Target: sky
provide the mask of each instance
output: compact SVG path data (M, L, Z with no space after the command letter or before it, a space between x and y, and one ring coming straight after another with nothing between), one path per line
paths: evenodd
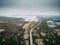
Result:
M60 2L59 0L0 0L0 16L4 16L13 17L23 17L29 20L31 20L31 18L32 18L36 20L34 17L38 16L37 15L43 16L47 16L50 15L48 16L52 15L50 16L55 15L60 15L59 11L60 13L60 4L59 6Z

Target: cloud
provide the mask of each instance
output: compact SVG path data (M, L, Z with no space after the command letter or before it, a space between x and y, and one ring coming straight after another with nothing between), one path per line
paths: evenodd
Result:
M5 16L3 15L8 16L14 16L18 17L24 15L22 16L26 15L24 16L29 15L45 15L43 16L50 15L59 15L59 13L60 15L59 10L49 7L44 8L46 7L37 8L39 7L27 8L23 7L25 8L17 8L19 9L15 8L4 8L0 9L0 15L1 15Z
M0 4L0 8L2 6L6 7L13 6L11 7L16 6L50 6L57 7L58 6L59 8L58 4L60 3L59 0L0 0L1 6Z
M1 8L0 9L0 16L9 16L13 17L14 16L18 17L24 15L22 16L31 15L45 15L43 16L50 15L59 15L60 14L58 10L59 6L59 2L60 4L59 0L0 0L0 7L3 7Z

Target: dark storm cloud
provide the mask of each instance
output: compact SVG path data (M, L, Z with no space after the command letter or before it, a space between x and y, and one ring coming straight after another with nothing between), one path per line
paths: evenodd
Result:
M0 6L3 7L14 6L15 4L13 0L0 0Z
M58 4L60 4L59 0L0 0L0 16L11 16L11 17L15 15L19 15L16 17L22 16L22 18L25 14L25 16L28 15L41 15L45 16L52 15L60 15L59 11L60 7L60 5Z
M20 6L47 6L56 7L60 7L60 5L58 4L60 4L59 0L0 0L0 7L7 7Z
M60 0L58 0L59 2L58 3L59 8L60 6Z

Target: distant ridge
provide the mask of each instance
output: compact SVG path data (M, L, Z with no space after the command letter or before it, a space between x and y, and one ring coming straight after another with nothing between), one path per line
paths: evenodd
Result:
M24 20L24 18L22 18L10 17L0 16L0 20Z
M49 20L60 22L60 16L51 16L47 17L48 21Z

